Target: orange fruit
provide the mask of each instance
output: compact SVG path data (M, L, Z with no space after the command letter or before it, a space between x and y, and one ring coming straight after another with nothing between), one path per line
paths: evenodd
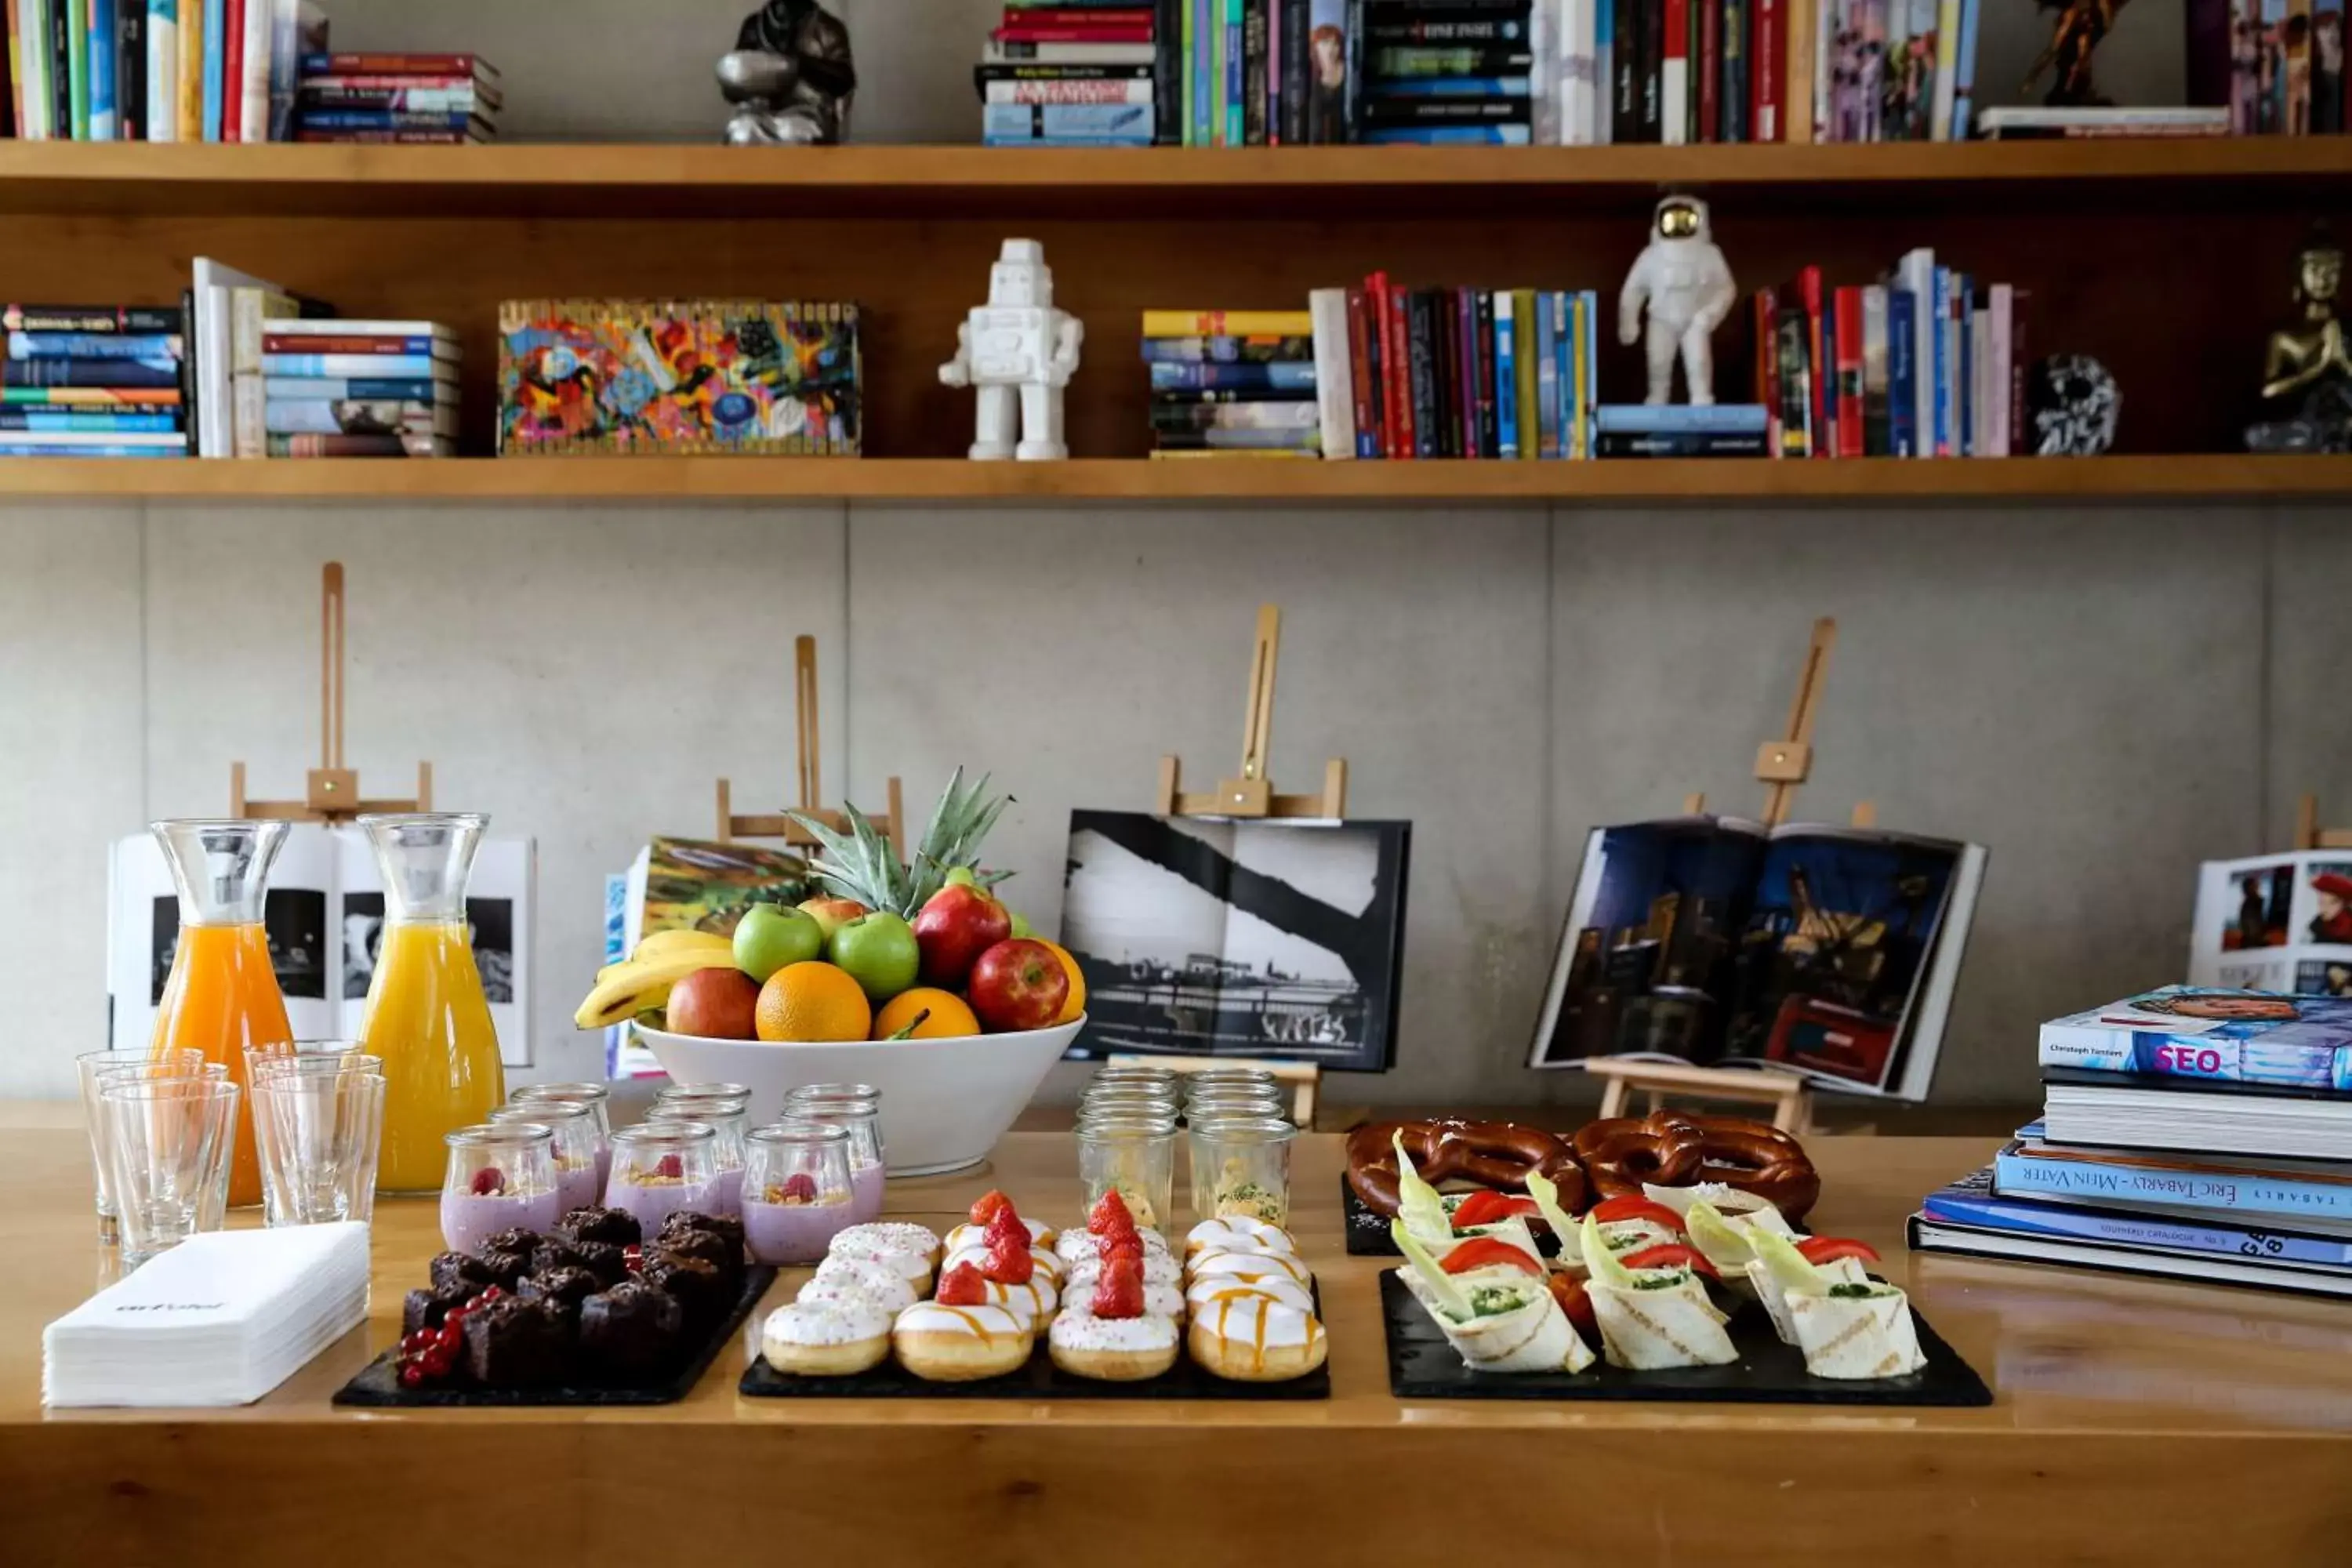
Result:
M1063 1009L1053 1022L1059 1024L1073 1022L1084 1013L1087 994L1085 981L1078 964L1066 950L1055 942L1032 937L1054 954L1066 973L1068 979L1068 995Z
M770 1042L839 1042L866 1040L872 1011L862 988L846 972L824 961L805 961L778 969L761 989L754 1018L758 1039Z
M979 1035L982 1031L980 1023L969 1005L953 993L942 989L919 986L898 994L876 1013L870 1038L884 1041L904 1030L927 1010L929 1016L913 1028L911 1038L925 1039Z

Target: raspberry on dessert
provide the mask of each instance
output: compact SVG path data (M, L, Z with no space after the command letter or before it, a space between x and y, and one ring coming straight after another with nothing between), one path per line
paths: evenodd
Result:
M999 1190L991 1190L971 1205L968 1215L970 1222L976 1226L988 1227L1000 1211L1013 1211L1013 1205L1008 1196Z
M1102 1319L1134 1319L1143 1315L1143 1282L1140 1261L1119 1258L1106 1264L1100 1275L1093 1295L1092 1316Z
M478 1170L472 1179L469 1191L475 1195L495 1195L505 1192L506 1183L502 1171L493 1165Z
M1028 1283L1034 1273L1034 1261L1024 1232L1018 1240L994 1241L989 1247L985 1263L980 1271L983 1278L1002 1284L1012 1285Z
M681 1157L677 1152L661 1155L656 1164L654 1173L656 1176L667 1179L682 1179L683 1169Z
M1116 1189L1105 1192L1090 1212L1087 1227L1089 1233L1098 1237L1134 1232L1135 1226L1131 1214Z
M781 1202L785 1205L803 1205L815 1204L819 1194L814 1176L806 1173L796 1173L786 1177L781 1184Z
M935 1298L940 1304L953 1306L975 1306L986 1304L989 1299L982 1273L967 1262L950 1269L941 1278Z

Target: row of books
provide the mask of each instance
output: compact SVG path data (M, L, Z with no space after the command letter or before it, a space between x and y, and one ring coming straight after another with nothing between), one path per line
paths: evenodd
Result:
M1909 1224L1913 1246L1924 1249L2352 1297L2352 1000L2213 987L2172 986L2043 1025L2038 1044L2045 1092L2043 1118L2021 1129L1989 1167L1927 1196Z
M503 101L499 71L488 62L469 54L320 53L304 55L297 96L294 140L305 142L455 144L492 141Z
M2188 0L2186 62L2189 103L2224 110L2223 128L2230 133L2304 135L2345 132L2345 0Z
M1097 4L1092 0L1015 0L1004 9L975 71L975 85L982 102L982 143L993 146L1052 145L1144 146L1172 138L1160 135L1162 117L1177 112L1176 99L1159 69L1162 37L1174 38L1172 28L1163 31L1162 15L1172 10L1172 0L1159 4Z
M1820 0L1812 42L1813 125L1815 141L1846 142L1967 140L1972 130L1973 84L1981 0Z
M0 357L0 457L176 458L188 455L183 389L186 342L184 313L177 308L12 304L0 308L0 338L5 338L5 357Z
M261 142L289 138L300 62L304 52L326 47L327 22L310 0L0 0L6 28L8 91L0 104L0 133L28 140Z
M1145 310L1140 345L1151 387L1150 408L1155 458L1233 454L1265 457L1314 458L1324 455L1326 436L1318 395L1318 345L1309 311Z
M1908 253L1876 284L1829 287L1817 268L1806 268L1789 287L1758 291L1751 299L1756 340L1755 399L1769 414L1770 453L1790 458L1909 457L1998 457L2026 454L2026 318L2032 292L2006 283L1988 283L1938 264L1932 249Z
M453 455L458 429L458 344L451 329L431 321L325 319L270 319L260 322L257 366L235 372L233 456L279 458L359 457L431 457Z

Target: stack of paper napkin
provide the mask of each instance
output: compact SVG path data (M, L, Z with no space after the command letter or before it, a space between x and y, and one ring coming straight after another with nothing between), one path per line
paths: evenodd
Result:
M52 1406L193 1406L247 1404L261 1397L337 1339L366 1320L369 1280L369 1228L362 1223L203 1233L165 1252L50 1325L44 1333L44 1400Z

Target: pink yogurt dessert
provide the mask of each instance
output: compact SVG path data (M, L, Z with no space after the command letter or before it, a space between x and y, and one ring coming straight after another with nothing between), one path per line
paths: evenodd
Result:
M849 1206L853 1216L847 1223L861 1224L878 1220L883 1211L885 1194L886 1169L881 1163L852 1167L851 1175L852 1196Z
M483 1194L444 1190L439 1215L445 1245L451 1250L472 1254L487 1237L501 1230L518 1226L536 1231L549 1231L564 1210L557 1189L549 1189L532 1194Z
M647 1238L656 1235L671 1213L686 1210L716 1215L713 1198L718 1182L693 1185L675 1177L643 1182L620 1179L609 1181L604 1195L604 1206L624 1210L635 1217Z
M744 1172L740 1165L734 1168L717 1170L708 1189L708 1206L700 1210L716 1217L739 1217L742 1212L741 1195Z
M595 1165L588 1163L567 1164L560 1161L556 1164L556 1186L559 1216L576 1208L596 1206L603 1190L604 1179Z
M772 1186L765 1196L746 1195L740 1206L747 1243L755 1259L771 1265L812 1264L823 1259L834 1237L856 1220L855 1202L769 1201L781 1198L784 1189Z

